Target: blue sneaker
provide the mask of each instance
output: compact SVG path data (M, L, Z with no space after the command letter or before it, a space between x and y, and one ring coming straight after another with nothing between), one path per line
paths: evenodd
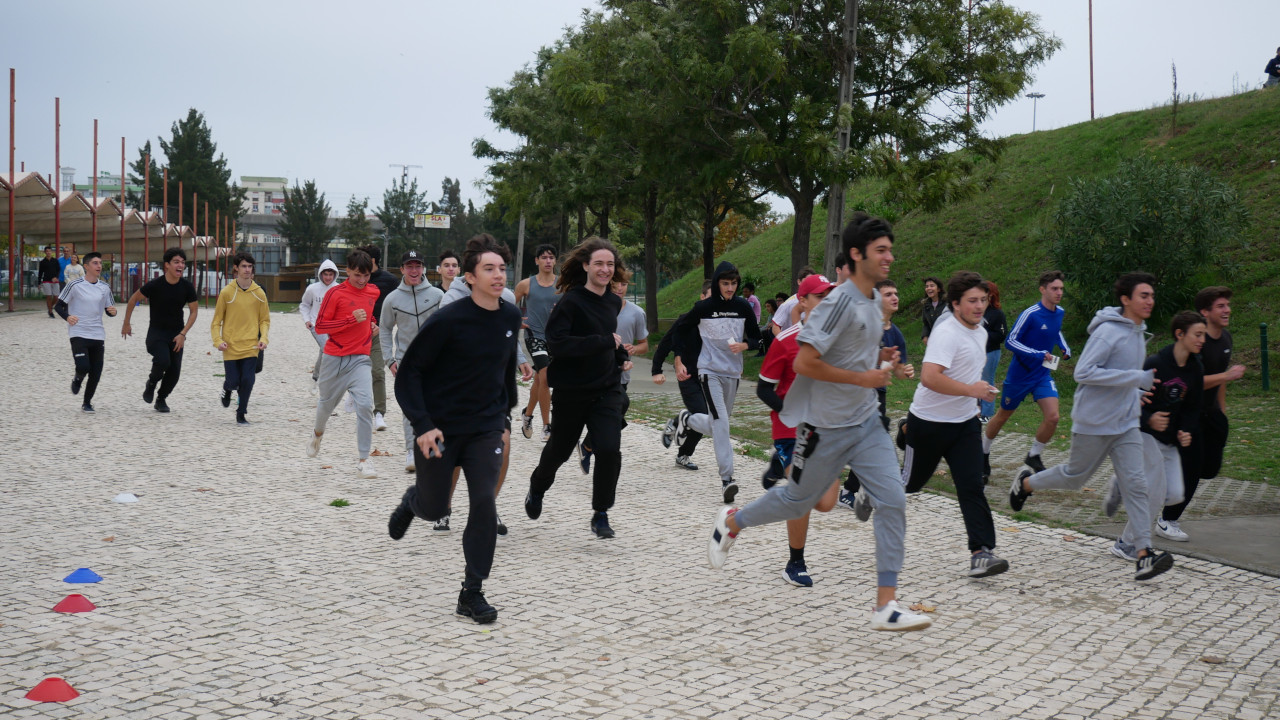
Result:
M590 474L591 468L591 460L593 453L593 451L587 448L584 442L580 442L578 445L579 463L583 474Z
M841 488L838 498L837 503L838 506L851 511L855 509L855 493L851 493L847 489Z
M808 572L807 567L803 562L789 561L783 572L783 578L789 583L798 587L812 587L813 581Z

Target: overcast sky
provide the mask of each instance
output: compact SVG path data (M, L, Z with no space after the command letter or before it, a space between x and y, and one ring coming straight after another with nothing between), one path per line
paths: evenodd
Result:
M484 164L471 156L472 139L482 136L503 147L516 141L495 129L485 116L487 88L502 85L543 46L553 42L593 4L578 0L476 0L464 2L366 0L356 3L329 0L199 3L141 0L111 3L65 0L6 2L0 21L0 67L17 69L17 159L46 174L54 171L54 97L62 98L62 165L76 167L77 183L91 175L93 118L100 119L99 170L120 170L120 137L125 136L130 163L143 141L169 136L169 126L194 107L203 113L234 174L314 179L338 214L351 196L370 196L372 208L400 170L390 164L422 165L409 171L434 200L445 175L462 180L463 194L481 205ZM1238 0L1214 4L1184 0L1098 0L1094 4L1095 103L1098 117L1154 106L1170 99L1170 62L1177 62L1180 93L1212 97L1230 94L1236 85L1258 86L1279 42L1273 2ZM1037 130L1059 127L1089 120L1088 14L1086 0L1012 0L1009 4L1040 14L1042 27L1063 40L1063 48L1039 71L1031 89L1046 94L1038 103ZM1029 132L1032 124L1032 100L1022 99L1004 108L987 124L987 133L999 136ZM8 115L0 119L7 140Z

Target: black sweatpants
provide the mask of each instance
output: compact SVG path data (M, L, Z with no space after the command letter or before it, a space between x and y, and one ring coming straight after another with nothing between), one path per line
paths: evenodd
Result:
M87 378L83 391L83 404L90 404L100 379L104 364L105 343L101 340L95 340L78 337L71 337L70 342L75 364L75 373L77 377Z
M1228 417L1216 406L1200 415L1198 432L1193 433L1192 442L1186 447L1178 447L1183 472L1184 492L1184 500L1180 503L1164 507L1161 516L1167 522L1178 521L1192 500L1200 480L1216 477L1221 468L1229 430Z
M696 376L691 376L688 380L678 381L678 387L687 410L692 414L710 414L701 384ZM686 434L686 441L679 447L678 454L687 457L692 455L703 435L695 430L689 429Z
M552 435L542 450L539 462L530 479L530 491L541 496L554 484L556 471L572 456L585 426L592 436L594 455L592 507L599 512L607 512L614 505L621 464L620 441L626 395L619 384L601 390L578 390L552 389Z
M413 444L416 468L416 482L406 494L407 503L416 517L433 522L450 513L450 497L454 467L460 467L466 479L470 508L463 536L465 571L464 588L478 590L489 576L493 560L497 535L496 488L502 462L503 434L502 430L476 433L445 435L443 458L426 458L417 443Z
M981 441L982 424L976 416L958 424L925 421L909 413L907 427L907 445L902 473L907 493L919 492L932 476L940 461L945 458L951 472L968 538L970 552L986 547L993 550L996 546L996 538L992 516L985 494L982 480L983 460Z
M180 378L183 350L175 350L173 343L179 332L154 328L150 328L146 338L146 348L153 360L147 383L152 386L157 386L156 397L161 400L167 398L176 386Z

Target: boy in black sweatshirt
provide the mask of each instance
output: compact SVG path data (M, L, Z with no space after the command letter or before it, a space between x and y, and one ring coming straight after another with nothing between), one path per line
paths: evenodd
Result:
M425 321L399 364L395 384L396 399L413 427L416 481L405 493L389 520L388 531L392 539L401 539L415 516L432 522L448 514L454 467L461 467L467 480L470 509L462 544L467 565L456 612L483 624L495 621L498 611L483 598L482 585L492 566L497 530L496 489L503 457L503 433L509 426L509 412L516 404L517 340L522 323L521 312L502 298L510 251L487 234L471 238L464 253L463 267L472 290L470 299L445 306Z
M687 377L678 380L678 386L685 406L689 413L706 413L708 410L705 397L697 379L696 358L692 358L684 366ZM667 357L675 351L675 333L668 330L659 343L653 357L652 380L657 386L666 382L663 365ZM692 471L698 470L698 466L691 458L693 452L702 438L702 434L692 429L688 429L686 436L679 445L675 462L677 466ZM661 436L664 447L670 448L675 438L679 415L675 415L668 420ZM704 300L710 297L712 289L712 280L704 280L700 300ZM685 315L681 315L674 324L678 325Z
M551 435L532 474L524 508L531 520L540 517L544 495L554 482L557 470L571 457L585 426L591 433L596 460L593 481L591 530L599 538L615 537L606 514L614 503L621 462L620 444L625 394L621 386L621 372L632 366L616 329L622 299L608 290L611 282L622 280L623 266L616 250L610 242L592 236L576 247L565 257L557 283L561 296L546 322L546 340L552 360L546 373L552 393Z

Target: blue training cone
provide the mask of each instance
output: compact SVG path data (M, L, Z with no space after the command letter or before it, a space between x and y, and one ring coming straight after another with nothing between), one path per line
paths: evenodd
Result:
M89 568L79 568L67 576L63 581L67 583L95 583L100 582L103 578Z

